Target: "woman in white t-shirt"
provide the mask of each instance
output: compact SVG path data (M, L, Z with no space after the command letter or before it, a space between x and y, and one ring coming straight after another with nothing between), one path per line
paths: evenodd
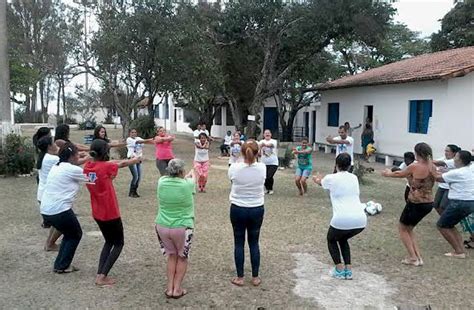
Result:
M138 137L137 130L133 128L129 130L129 136L126 140L127 150L127 159L138 158L142 158L143 154L143 144L147 143L152 144L154 139L143 139L140 137ZM141 160L140 162L129 166L130 171L132 175L132 179L130 184L129 197L136 198L140 197L137 191L141 177Z
M272 134L270 130L266 129L263 134L264 138L263 140L259 141L261 161L266 165L266 175L265 184L266 193L272 195L274 191L273 192L274 180L274 176L278 168L279 162L277 152L277 140L272 139Z
M244 162L236 163L232 164L228 171L228 176L232 184L229 199L231 204L230 213L230 219L232 224L234 237L234 257L237 276L232 279L231 283L238 286L243 286L244 282L244 253L245 239L246 233L250 251L250 257L252 272L252 284L257 287L261 282L259 275L260 258L259 237L264 215L264 184L266 173L266 168L264 164L256 162L259 149L257 142L253 140L248 140L242 146L242 154Z
M54 142L52 136L44 136L37 141L36 146L40 152L37 159L38 179L37 201L41 204L41 201L46 184L48 174L53 166L59 162L59 158L57 155L58 151L58 147ZM46 223L43 223L43 227L50 229L44 248L45 251L58 251L58 246L56 243L57 239L61 236L61 233L51 226Z
M77 147L70 142L66 142L60 149L58 155L59 159L59 163L53 166L49 173L42 197L40 211L44 220L64 235L54 265L54 272L59 273L68 273L79 270L71 264L78 245L82 237L82 230L79 222L76 216L72 210L73 203L80 188L82 183L89 181L83 173L83 169L77 165L79 160L79 153Z
M243 143L240 139L240 133L236 132L235 132L233 136L233 138L230 144L229 155L229 166L233 164L238 162L242 162L241 149L242 143Z
M433 165L437 166L437 170L441 172L446 172L455 168L454 162L454 158L457 152L461 150L461 148L454 144L450 144L445 147L444 153L444 157L437 160L433 160ZM434 207L440 216L446 208L448 203L448 199L449 185L443 182L438 182L438 188L434 200Z
M313 177L314 182L320 185L325 189L329 191L331 202L333 209L333 214L327 236L328 246L329 251L335 265L335 267L332 271L332 277L339 279L352 279L351 256L348 240L363 231L367 224L367 220L364 208L359 199L359 185L357 177L348 171L351 166L351 156L347 153L341 153L336 158L336 165L337 173L328 175L324 177L318 175ZM341 260L341 254L343 259L343 264Z
M203 132L201 132L198 137L198 141L194 143L195 145L194 169L197 176L197 180L199 192L205 192L205 187L207 182L209 167L210 166L209 159L209 140L207 135Z
M445 256L450 257L464 259L466 255L461 236L455 227L462 220L474 212L474 167L471 163L472 154L469 151L461 150L456 153L454 160L456 169L453 169L441 175L437 175L436 180L439 182L446 182L449 186L448 199L448 203L446 208L439 219L437 223L438 228L443 236L450 244L454 251L445 253Z

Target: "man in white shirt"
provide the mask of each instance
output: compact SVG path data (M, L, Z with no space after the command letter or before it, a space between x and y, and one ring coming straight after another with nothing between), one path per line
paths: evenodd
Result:
M331 144L335 144L336 146L336 158L339 154L343 153L347 153L350 155L351 159L351 166L348 171L351 172L353 171L354 159L353 151L354 141L352 137L348 136L347 132L347 128L344 126L340 126L338 132L339 136L333 138L332 136L328 136L326 139L327 142ZM336 171L336 166L334 169L334 174Z
M197 124L196 130L193 131L193 135L195 140L197 140L199 136L199 135L201 132L201 124Z
M436 177L437 182L444 182L449 185L448 200L448 204L445 211L441 215L437 223L438 228L443 236L453 248L454 252L445 253L445 256L464 259L466 256L461 236L455 227L460 221L474 212L474 167L471 163L471 152L463 150L456 153L454 160L456 168Z

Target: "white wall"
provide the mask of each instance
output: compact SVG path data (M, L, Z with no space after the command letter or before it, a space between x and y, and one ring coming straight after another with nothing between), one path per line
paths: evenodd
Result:
M322 104L317 123L317 142L324 142L327 135L337 135L337 127L327 127L327 111L328 103L339 102L339 122L341 126L347 120L354 126L360 123L364 124L364 105L374 105L373 121L376 145L379 152L401 156L405 152L413 149L414 145L419 142L427 142L432 146L435 156L442 156L445 145L452 143L470 150L474 145L474 73L467 74L467 76L445 80L432 81L365 87L358 87L326 91L322 91ZM433 100L433 114L427 134L408 133L409 111L409 101L426 99ZM361 154L360 137L362 127L353 133L355 141L355 151Z

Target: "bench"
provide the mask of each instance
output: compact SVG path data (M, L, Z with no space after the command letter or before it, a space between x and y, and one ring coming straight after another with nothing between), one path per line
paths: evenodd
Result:
M376 152L374 155L375 161L378 162L384 163L386 167L387 166L390 167L398 164L399 165L402 161L403 163L403 157L401 156L391 154L381 153Z
M336 145L322 142L314 142L313 145L313 151L323 151L323 149L325 153L335 153L336 149Z
M91 144L93 140L94 136L95 135L85 135L84 138L84 144Z

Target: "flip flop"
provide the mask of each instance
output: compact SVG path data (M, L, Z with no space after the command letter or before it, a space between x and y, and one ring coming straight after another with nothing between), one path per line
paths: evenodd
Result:
M241 283L237 277L235 279L234 277L231 281L231 283L237 286L241 286L240 287L244 285L243 280Z
M71 265L71 266L66 269L62 270L60 270L54 269L53 271L58 274L65 274L75 272L80 270L80 269L76 267Z
M187 294L187 291L184 289L183 288L181 294L176 296L172 296L173 299L179 299Z
M252 285L255 286L259 286L261 284L262 280L258 277L257 278L253 278L251 281Z
M473 243L474 245L474 241L471 241L466 243L465 242L464 247L467 249L474 249L474 246L470 244Z
M167 293L167 289L166 291L165 289L164 294L165 295L167 299L174 298L173 295L171 295Z
M443 254L447 257L451 257L460 259L464 259L466 258L466 254L465 253L459 254L450 252Z
M410 258L406 258L402 260L401 263L405 265L411 265L416 267L421 266L419 261L418 259L414 260L408 259Z

